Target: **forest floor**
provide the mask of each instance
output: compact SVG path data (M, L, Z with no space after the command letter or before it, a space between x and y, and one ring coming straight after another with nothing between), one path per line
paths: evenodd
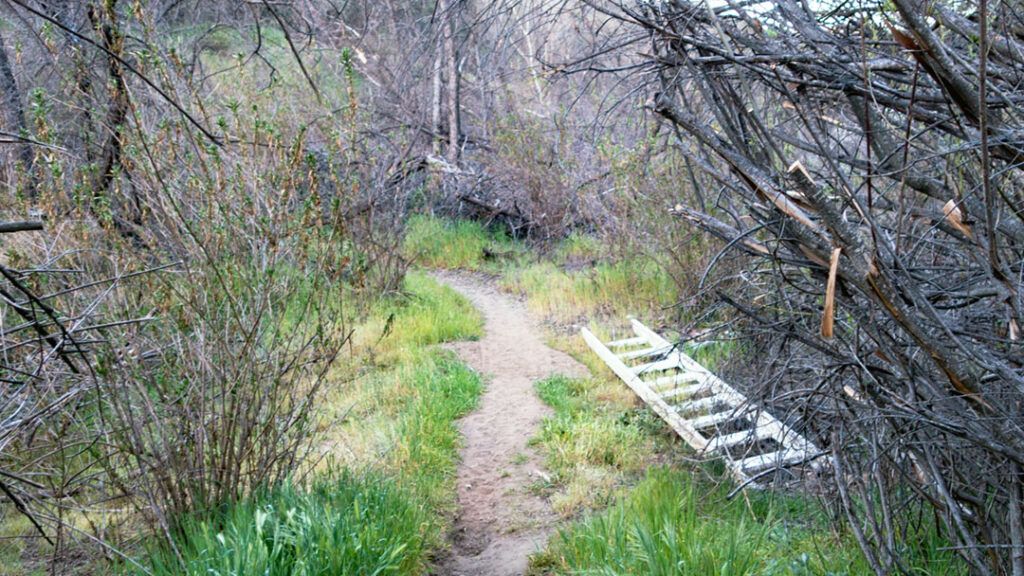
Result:
M486 378L487 384L477 409L460 420L459 427L463 437L462 459L457 472L458 512L451 537L451 554L441 562L437 573L464 576L511 576L527 573L529 555L544 549L557 518L550 504L537 488L550 482L550 475L544 471L543 458L529 443L536 435L542 420L553 412L536 395L534 382L555 375L582 377L588 373L586 368L564 353L548 347L541 339L542 329L532 323L524 307L481 275L448 272L436 274L437 279L463 295L483 314L485 322L483 339L451 345L463 361Z

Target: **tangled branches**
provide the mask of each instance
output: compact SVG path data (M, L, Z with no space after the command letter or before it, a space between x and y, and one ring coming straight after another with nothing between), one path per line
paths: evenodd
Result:
M747 270L721 294L769 350L789 383L763 393L802 409L820 439L834 451L836 493L851 527L878 575L902 571L908 538L929 508L952 545L977 574L1024 574L1024 517L1022 511L1024 359L1024 148L1021 144L1024 65L1024 37L1018 5L982 1L976 10L956 3L894 0L891 11L873 2L843 4L829 11L812 11L806 3L784 0L765 6L731 2L715 9L681 0L661 2L593 2L588 5L640 35L615 51L657 84L648 105L675 129L706 203L675 208L678 217L726 242L726 250L745 254Z

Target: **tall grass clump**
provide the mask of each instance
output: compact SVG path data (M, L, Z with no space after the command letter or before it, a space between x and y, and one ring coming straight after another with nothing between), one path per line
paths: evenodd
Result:
M765 537L765 531L756 523L740 519L734 523L725 518L704 518L697 511L698 494L692 485L680 486L677 478L664 470L654 473L629 496L606 512L556 536L552 550L553 558L564 573L586 572L608 574L643 574L653 576L688 574L735 576L750 574L757 563L757 551Z
M521 250L504 232L493 230L476 221L466 220L455 220L423 215L410 217L403 246L403 252L409 260L425 267L436 268L478 270L484 267L489 258L500 258L513 255Z
M672 278L660 264L651 259L638 256L625 260L597 262L583 268L565 269L552 262L541 262L507 273L502 284L508 289L526 297L530 308L553 320L566 322L576 320L583 316L614 316L662 314L661 310L678 303L679 291Z
M153 550L143 567L129 570L129 574L160 576L317 576L329 574L413 574L423 570L427 561L425 526L429 525L425 513L412 497L392 481L371 475L361 476L344 473L334 480L320 479L307 489L288 483L273 489L259 491L243 501L228 505L208 515L183 517L175 528L175 552L165 546Z

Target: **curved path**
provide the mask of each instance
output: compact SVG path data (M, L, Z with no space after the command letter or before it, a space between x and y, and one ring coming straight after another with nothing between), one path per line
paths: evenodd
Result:
M438 567L435 574L453 576L514 576L526 573L529 555L543 548L551 532L555 517L548 502L530 487L547 481L542 459L528 444L541 421L550 411L535 394L533 382L553 375L584 376L588 370L572 358L545 345L523 306L478 276L445 272L435 274L436 278L467 297L482 313L485 319L485 336L478 341L459 343L453 346L463 361L488 380L478 408L459 421L463 439L462 460L458 469L458 512L452 536L452 552Z

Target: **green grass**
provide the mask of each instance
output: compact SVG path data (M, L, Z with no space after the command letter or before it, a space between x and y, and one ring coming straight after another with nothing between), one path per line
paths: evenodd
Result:
M460 295L422 272L411 272L406 276L402 294L380 302L354 335L355 345L370 364L347 386L340 386L331 391L325 404L325 421L335 423L328 430L328 444L336 448L331 455L346 466L355 468L372 467L393 477L431 511L434 545L455 506L454 478L460 443L455 421L474 407L483 388L481 377L459 361L452 352L436 348L436 344L477 338L482 334L483 320L478 311Z
M433 268L498 271L508 260L513 261L524 253L524 247L510 239L504 232L488 229L476 221L460 220L456 221L421 215L410 217L403 247L405 257L421 266ZM493 256L489 259L485 251L490 252Z
M147 568L154 575L223 576L248 575L275 576L308 576L328 574L409 574L423 571L428 559L425 532L430 520L412 496L401 489L392 481L378 477L343 474L338 480L320 480L307 489L289 485L256 494L246 501L231 505L211 518L187 518L179 523L178 549L185 560L184 569L170 550L157 548L150 556Z
M406 276L403 287L404 294L380 303L374 313L375 320L383 319L386 326L390 318L391 325L382 344L393 349L413 350L429 345L460 340L476 339L482 336L483 320L479 312L463 297L451 289L442 285L423 272L411 271Z
M623 386L609 380L554 377L537 382L536 389L541 399L554 409L554 414L543 421L539 432L531 443L541 448L553 480L550 497L554 510L565 518L585 511L608 506L621 491L638 480L653 454L659 437L640 416L645 412L636 408L631 393Z
M531 310L557 322L571 322L582 318L623 318L628 315L660 318L679 299L678 290L670 275L653 259L640 255L629 258L611 258L597 238L575 232L557 244L543 257L532 255L525 244L511 239L502 232L489 229L475 221L446 219L422 215L410 217L403 252L405 257L422 267L479 271L501 274L502 288L525 297Z
M35 529L27 519L11 507L0 510L0 576L43 576L50 573L45 565L32 550L37 533Z
M391 434L394 443L386 455L385 464L415 496L436 514L435 526L441 534L448 515L455 511L455 475L461 443L459 432L453 422L474 408L483 389L480 377L455 358L452 352L434 350L424 354L412 365L406 364L398 368L396 372L387 376L408 391Z
M559 322L573 322L581 318L612 317L622 320L629 315L647 318L663 316L667 308L678 301L677 289L670 276L654 261L640 257L634 259L611 262L599 262L579 270L567 270L552 262L542 262L508 272L503 280L503 287L527 298L528 306L545 317Z
M749 493L745 499L726 500L729 484L697 482L690 472L655 469L628 495L606 511L566 528L553 538L548 550L531 561L533 574L662 575L772 576L857 575L873 573L851 537L833 534L812 502L768 492ZM914 572L923 575L964 574L949 551L941 551L934 536L922 533L911 540L924 543L908 555Z

